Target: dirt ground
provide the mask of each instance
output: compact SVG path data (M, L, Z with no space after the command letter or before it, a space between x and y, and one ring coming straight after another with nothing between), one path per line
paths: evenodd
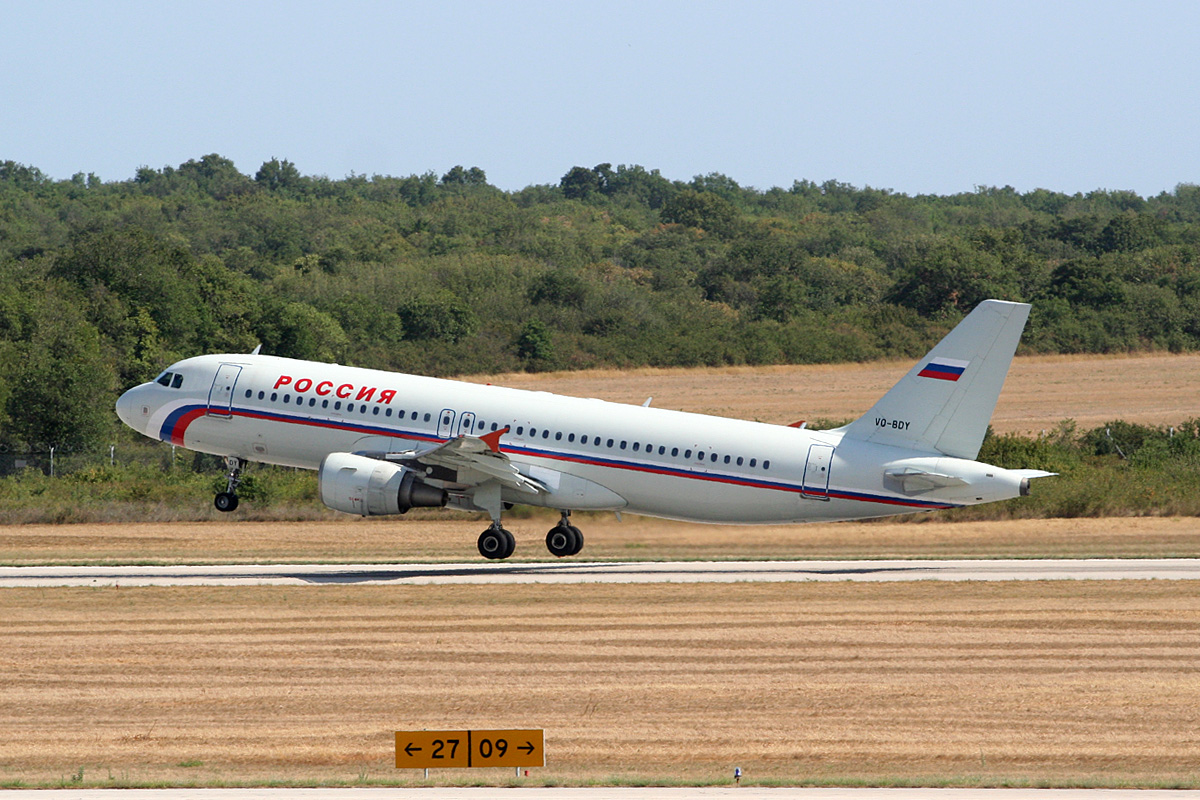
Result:
M784 424L801 420L854 418L865 412L913 366L909 361L856 364L750 367L689 370L677 369L600 370L576 373L516 374L471 377L467 380L637 404L652 396L657 407ZM1036 433L1053 428L1065 419L1073 419L1085 430L1118 419L1145 424L1172 425L1200 416L1200 354L1159 354L1120 356L1032 356L1015 358L991 423L998 433Z
M727 783L738 765L749 783L1168 786L1200 784L1200 587L1191 582L1124 582L531 586L10 589L0 593L5 646L0 651L0 785L422 782L419 772L394 770L394 730L545 728L547 767L533 770L529 783ZM434 771L433 782L513 782L512 771Z

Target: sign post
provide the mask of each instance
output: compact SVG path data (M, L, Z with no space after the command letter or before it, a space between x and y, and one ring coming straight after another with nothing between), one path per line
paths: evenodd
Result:
M544 766L544 732L541 728L528 730L400 731L395 731L395 759L397 768L426 769L432 768L539 767Z

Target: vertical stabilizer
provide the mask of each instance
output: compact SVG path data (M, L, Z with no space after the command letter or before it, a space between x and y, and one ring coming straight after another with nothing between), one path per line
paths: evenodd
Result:
M981 303L862 417L841 429L845 436L880 444L907 448L972 460L976 458L1029 313L1030 305L987 299Z

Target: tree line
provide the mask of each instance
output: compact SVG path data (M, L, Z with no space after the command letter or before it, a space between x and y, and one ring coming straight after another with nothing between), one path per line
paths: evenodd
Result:
M105 181L90 173L53 181L34 166L0 161L0 447L93 448L117 434L112 402L120 390L150 378L175 359L206 352L247 352L260 343L265 353L436 375L522 370L829 362L918 356L977 303L988 296L1034 303L1022 352L1085 353L1200 348L1200 186L1184 184L1150 199L1123 190L1070 194L988 187L950 196L917 195L827 181L760 190L715 173L680 182L638 165L573 167L557 181L508 192L492 186L479 166L405 177L352 175L339 180L304 175L287 159L270 159L251 176L214 153L174 167L140 168L131 180Z

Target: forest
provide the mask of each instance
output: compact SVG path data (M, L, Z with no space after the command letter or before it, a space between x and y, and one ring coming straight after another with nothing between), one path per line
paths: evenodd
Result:
M0 447L9 452L54 447L67 451L103 448L122 433L111 407L119 391L151 378L176 359L206 352L248 352L260 343L265 353L434 375L615 367L831 362L918 356L983 298L1033 302L1021 353L1086 353L1200 349L1200 186L1186 183L1152 198L1106 189L1079 195L988 187L950 196L907 195L885 189L797 180L788 188L753 189L716 172L680 182L638 165L573 167L556 182L502 192L478 166L405 177L351 175L340 180L304 175L287 159L272 158L250 175L215 153L173 167L141 168L130 180L104 181L90 173L54 181L34 166L0 161Z

